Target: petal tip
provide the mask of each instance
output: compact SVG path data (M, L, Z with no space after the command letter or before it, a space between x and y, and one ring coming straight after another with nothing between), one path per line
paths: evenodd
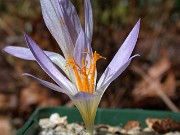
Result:
M27 76L29 74L25 73L20 74L23 76Z
M5 52L11 54L12 54L12 48L10 48L14 46L7 46L5 47L0 51Z
M23 34L26 40L27 37L29 37L23 30Z
M137 56L138 56L138 57L142 55L138 54L134 55Z
M138 23L140 23L141 19L140 17L138 20Z
M129 60L135 58L136 57L140 57L140 54L136 54L132 56L131 56Z
M141 18L139 18L135 26L135 27L139 29L140 27Z
M4 47L1 51L3 52L7 52L8 54L8 46Z

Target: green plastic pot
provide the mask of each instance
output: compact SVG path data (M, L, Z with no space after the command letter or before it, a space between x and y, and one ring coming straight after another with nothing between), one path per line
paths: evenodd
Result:
M95 123L96 124L108 124L114 126L122 126L128 122L126 121L135 120L136 120L140 122L143 127L145 127L146 126L145 121L146 118L165 118L169 117L174 119L175 120L180 121L180 113L176 113L165 111L155 111L136 109L98 109L96 116ZM38 132L38 127L39 129L38 122L40 118L45 118L49 117L52 113L59 113L61 117L66 115L68 117L68 121L69 123L74 122L82 122L82 119L77 109L76 108L60 107L46 107L44 108L40 108L35 111L29 119L24 125L23 127L18 130L17 135L36 135Z

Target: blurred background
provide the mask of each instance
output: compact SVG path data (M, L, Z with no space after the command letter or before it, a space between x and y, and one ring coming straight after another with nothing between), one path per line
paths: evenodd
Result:
M98 71L98 78L101 75L139 18L141 18L141 26L138 41L133 54L139 53L141 56L134 59L133 61L123 74L110 85L104 95L100 104L101 108L139 108L155 110L161 110L178 111L180 108L180 37L180 0L115 0L103 0L92 0L94 20L94 27L92 48L106 58L106 60L100 60L97 65ZM21 76L22 73L30 73L46 80L53 82L41 69L37 63L16 58L6 53L1 51L0 58L0 130L3 135L11 135L16 133L16 130L22 126L36 108L44 106L68 106L73 107L73 104L66 95L52 91L39 84L32 79L27 77ZM61 51L46 27L42 18L39 0L0 0L0 49L8 45L21 46L26 46L22 32L25 31L39 44L42 49L61 53ZM84 9L82 0L72 0L78 12L83 24Z

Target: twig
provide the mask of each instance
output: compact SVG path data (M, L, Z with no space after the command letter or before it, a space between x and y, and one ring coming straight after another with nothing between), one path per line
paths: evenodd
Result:
M14 36L15 34L15 33L8 24L5 20L5 19L0 18L0 28L4 30L7 34Z
M159 96L170 109L174 112L179 112L179 110L175 105L163 91L161 85L160 87L159 83L157 83L156 79L154 79L151 77L145 74L146 73L139 68L135 66L133 66L132 69L133 70L137 73L145 80L152 86L150 87L153 87L157 89L157 91L156 91Z

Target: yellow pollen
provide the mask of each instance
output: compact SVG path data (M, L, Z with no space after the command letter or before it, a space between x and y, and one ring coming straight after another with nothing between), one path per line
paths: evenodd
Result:
M93 55L90 58L90 61L86 61L83 57L82 60L82 66L80 67L74 59L75 58L70 57L67 59L67 63L66 67L72 67L73 70L75 75L77 84L78 86L78 90L80 91L87 92L93 94L94 92L95 83L94 85L95 78L96 68L96 62L100 59L102 58L105 59L107 58L103 57L95 51ZM86 53L90 56L90 53L86 50L82 53ZM88 66L89 63L89 68Z

